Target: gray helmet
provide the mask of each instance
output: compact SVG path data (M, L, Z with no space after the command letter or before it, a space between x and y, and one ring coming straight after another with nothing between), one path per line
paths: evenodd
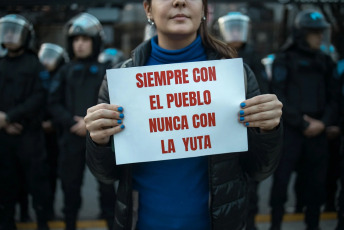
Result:
M248 39L249 26L250 18L247 16L239 12L231 12L226 15L219 18L218 21L220 33L224 41L228 43L233 42L242 42L246 43Z
M61 65L69 61L67 54L64 49L60 46L55 44L49 43L43 43L40 47L38 54L39 59L42 64L49 70L54 70L60 66Z
M123 52L117 49L113 48L107 48L100 53L98 57L98 62L101 63L110 64L108 65L113 66L120 62L124 61L125 59Z
M300 29L317 30L324 30L329 28L330 26L329 24L321 13L317 11L313 10L304 10L300 12L296 16L295 20L294 25L296 29Z
M104 33L103 28L101 24L97 18L90 14L86 13L82 13L78 15L69 20L66 25L67 35L67 41L68 49L67 49L70 56L70 57L74 57L74 53L72 47L72 41L75 36L79 36L79 35L91 37L93 41L93 51L92 56L97 57L101 49L101 47L103 43L104 37Z
M4 42L5 43L9 43L21 45L21 47L28 48L32 48L34 36L34 32L32 24L24 17L20 15L16 14L11 14L5 16L0 19L0 42L3 47Z
M68 31L68 36L71 37L79 35L83 35L87 36L92 37L100 36L103 37L103 29L101 24L97 18L90 14L86 13L82 13L74 17L67 23Z

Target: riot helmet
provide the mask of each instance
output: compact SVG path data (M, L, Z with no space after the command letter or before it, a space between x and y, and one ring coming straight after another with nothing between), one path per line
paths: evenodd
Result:
M295 20L294 25L296 29L315 30L324 30L329 28L330 26L329 24L321 13L314 10L304 10L300 12L296 16Z
M108 49L104 49L99 55L98 58L98 62L102 63L107 64L110 66L113 66L120 62L124 61L125 59L123 52L117 49L113 48L106 48Z
M39 59L41 63L45 66L48 71L51 72L55 70L65 63L69 61L67 54L64 49L60 46L55 44L49 43L43 43L40 47L38 54Z
M104 32L101 24L97 18L90 14L86 13L82 13L69 20L66 25L67 41L67 50L71 58L75 57L72 44L74 37L79 36L86 36L91 38L93 42L93 47L92 56L97 57L100 52L104 37Z
M223 39L226 43L237 42L239 42L246 43L248 39L249 26L250 18L247 16L239 12L231 12L226 15L221 17L218 19L219 29L221 35Z
M20 15L16 14L11 14L5 16L0 19L0 43L3 48L5 43L8 46L14 46L13 50L18 50L22 48L32 48L34 36L34 32L32 24L24 17Z
M320 45L326 40L326 34L329 34L330 25L321 13L314 10L308 9L302 11L298 13L294 22L293 41L302 46L309 47L316 50L320 49Z

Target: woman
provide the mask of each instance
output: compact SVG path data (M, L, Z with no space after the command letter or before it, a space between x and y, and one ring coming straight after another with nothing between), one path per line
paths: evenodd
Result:
M238 116L241 114L245 121L244 125L248 126L249 151L245 153L234 153L202 157L124 165L117 166L111 147L110 137L118 132L125 131L123 121L124 116L123 109L120 105L110 105L106 79L104 82L99 97L100 104L89 108L85 120L87 128L90 134L87 141L87 162L90 169L97 178L105 182L111 183L115 180L119 181L115 214L115 229L195 229L199 230L218 229L228 229L235 230L244 228L245 211L247 200L247 176L260 181L270 175L275 169L279 159L282 130L279 125L282 105L274 95L259 95L259 89L252 71L246 66L247 78L247 99L241 105L242 109ZM207 8L207 0L145 0L143 4L149 22L155 25L157 30L157 36L145 42L134 50L132 58L125 62L121 67L129 67L182 62L212 60L235 57L235 52L223 43L211 37L207 32L206 22Z

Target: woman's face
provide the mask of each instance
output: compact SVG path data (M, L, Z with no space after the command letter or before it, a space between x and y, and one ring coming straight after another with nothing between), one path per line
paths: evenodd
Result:
M156 24L157 31L159 38L159 42L162 37L167 37L171 39L177 39L184 38L186 39L192 37L195 39L196 35L201 23L202 18L204 15L204 10L202 0L151 0L151 4L150 6L146 0L144 3L144 7L148 18L152 20Z

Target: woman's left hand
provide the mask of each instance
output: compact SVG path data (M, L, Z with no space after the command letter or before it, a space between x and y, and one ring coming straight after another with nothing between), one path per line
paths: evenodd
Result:
M273 129L279 125L282 114L282 109L283 105L278 99L276 95L272 94L264 94L248 99L244 101L240 104L241 108L239 112L238 118L241 123L247 127L256 127L261 129L261 131L269 131Z

